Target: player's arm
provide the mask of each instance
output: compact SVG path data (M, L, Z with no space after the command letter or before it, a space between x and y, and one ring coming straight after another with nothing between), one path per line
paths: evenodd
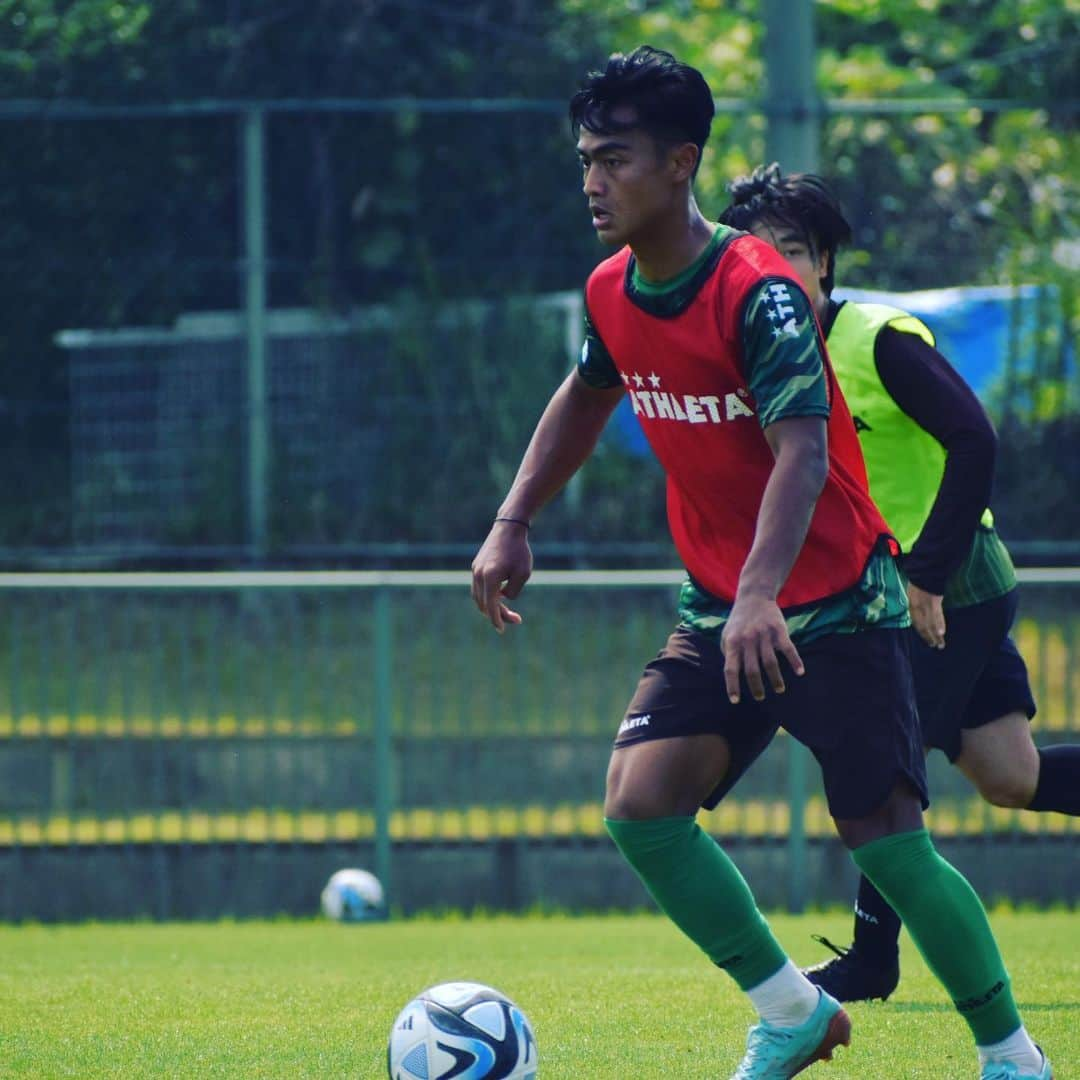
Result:
M796 675L803 675L803 664L789 634L776 599L804 543L817 499L824 485L828 470L826 420L814 416L779 420L764 430L775 460L759 510L753 543L740 576L735 601L723 638L726 683L729 695L735 702L739 697L739 673L744 675L753 698L764 699L766 681L777 693L786 689L779 660L782 655Z
M564 486L590 455L605 425L625 392L621 379L602 385L591 385L580 368L570 373L550 400L534 432L513 483L496 516L496 520L472 564L472 596L478 608L501 633L507 623L520 624L520 615L506 606L505 599L517 596L532 572L532 554L527 540L528 523Z
M875 341L875 364L883 385L898 406L941 444L947 457L935 501L919 535L904 560L913 626L925 642L933 647L944 648L946 625L942 602L946 581L965 559L983 511L990 501L996 457L997 437L990 420L973 391L942 354L916 335L885 327Z
M744 676L752 697L761 701L767 684L777 693L786 688L779 658L783 657L797 676L803 674L803 663L790 637L777 598L803 546L817 500L828 475L827 421L829 401L822 344L807 296L792 282L787 282L787 293L783 321L777 320L775 297L764 287L748 304L744 327L744 361L763 432L775 460L760 504L752 546L741 571L734 604L723 637L726 689L733 702L740 698L740 676ZM789 328L777 335L778 322Z

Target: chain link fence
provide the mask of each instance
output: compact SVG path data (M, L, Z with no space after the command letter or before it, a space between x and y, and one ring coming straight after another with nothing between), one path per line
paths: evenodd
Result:
M680 575L676 571L539 573L520 600L527 622L501 638L473 611L464 572L0 575L5 620L0 638L0 919L263 916L312 913L329 871L350 862L377 870L398 909L641 906L646 895L607 839L602 820L604 777L613 736L641 669L671 631ZM835 835L810 754L782 734L703 825L756 867L764 904L792 908L849 901L856 871ZM989 900L1075 904L1080 897L1077 818L991 808L938 753L931 756L931 828ZM1030 667L1039 710L1032 729L1038 744L1077 742L1080 681L1076 572L1025 575L1016 637Z
M0 555L11 565L80 561L93 564L342 560L354 565L460 565L481 536L548 395L576 358L582 284L602 252L588 228L562 102L264 103L206 103L196 112L111 109L0 118L11 151L6 167L23 215L16 229L47 220L52 243L25 235L26 259L0 261L0 292L12 306L1 348L10 373L0 518ZM944 148L957 127L971 141L979 117L836 114L824 118L823 142L837 151L830 173L853 218L857 248L840 260L842 286L899 289L988 284L1033 286L1026 263L982 251L990 236L971 216L962 175L942 174L919 217L886 184ZM1039 545L1041 556L1076 557L1075 466L1077 459L1076 291L1060 273L1028 301L990 363L999 376L986 400L1003 434L995 506L1006 540ZM661 476L616 423L570 492L550 507L536 541L543 556L571 565L669 565ZM764 152L764 119L752 106L728 102L716 119L712 152L727 160L736 146L753 162ZM934 249L899 258L898 235L937 229ZM716 214L725 196L717 177L705 171L699 197L706 214ZM1044 463L1036 503L1029 483L1033 457ZM876 204L860 179L882 174ZM253 395L253 355L260 361L261 397ZM145 180L148 157L159 165L152 188ZM257 510L265 520L265 535L252 537Z

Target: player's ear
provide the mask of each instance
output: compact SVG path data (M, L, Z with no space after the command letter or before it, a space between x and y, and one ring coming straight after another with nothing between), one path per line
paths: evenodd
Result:
M816 274L823 283L828 276L830 263L835 256L835 253L826 248L820 248L816 254L816 264L814 268Z
M669 161L673 172L673 178L677 181L692 179L700 157L700 150L694 143L689 142L678 145L671 149Z

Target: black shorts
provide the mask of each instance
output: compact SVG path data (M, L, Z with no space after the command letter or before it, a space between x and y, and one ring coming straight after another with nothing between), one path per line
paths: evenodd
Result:
M732 704L726 695L723 656L718 640L681 626L673 632L661 653L646 666L615 739L616 748L647 740L710 733L722 735L731 747L731 768L703 805L712 809L767 746L780 725L812 751L821 768L830 812L834 818L856 819L868 816L884 802L900 779L906 778L928 806L924 755L916 712L906 630L873 629L855 633L826 635L798 648L807 672L800 678L787 673L785 694L767 691L765 700L757 702L745 693L739 704Z
M1033 718L1036 709L1025 664L1009 635L1019 602L1015 589L1003 596L980 604L946 611L946 648L939 650L931 649L911 630L911 653L918 708L925 745L942 750L954 762L961 751L961 730L977 728L1015 711Z

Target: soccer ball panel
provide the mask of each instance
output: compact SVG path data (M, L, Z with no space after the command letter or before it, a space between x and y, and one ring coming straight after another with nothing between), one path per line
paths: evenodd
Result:
M471 1003L495 1000L506 1000L502 995L485 985L473 982L459 981L436 985L423 992L421 997L457 1011L465 1010Z
M394 1022L388 1048L388 1069L391 1080L534 1080L537 1066L537 1048L531 1026L524 1014L513 1002L492 988L479 983L457 982L431 987L409 1002Z
M428 1061L428 1026L424 1004L418 999L413 999L400 1014L393 1025L388 1050L389 1071L392 1080L430 1080Z
M426 1080L429 1074L426 1043L420 1043L413 1047L403 1059L402 1066L409 1075L420 1077Z
M463 1014L466 1020L483 1031L497 1041L501 1041L505 1038L506 1026L506 1013L501 1003L490 1001L485 1001L468 1007Z

